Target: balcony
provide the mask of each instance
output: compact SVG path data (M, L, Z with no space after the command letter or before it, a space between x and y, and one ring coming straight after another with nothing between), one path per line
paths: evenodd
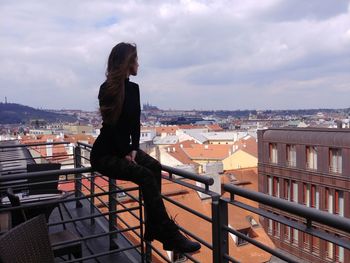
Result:
M167 182L168 189L174 189L170 194L161 193L166 205L174 207L182 214L188 214L192 224L181 224L181 231L202 244L202 248L198 253L181 255L163 251L157 242L148 243L143 240L143 229L144 228L142 194L137 186L110 179L92 170L89 166L89 153L92 146L82 143L73 146L65 142L24 145L15 142L0 146L0 190L2 201L0 212L2 235L11 227L14 211L31 211L39 207L54 207L49 216L48 225L50 233L67 229L78 237L75 241L81 242L82 253L80 257L61 256L55 258L58 262L179 262L185 258L190 262L258 262L249 260L255 252L239 253L240 249L248 251L258 250L288 262L300 262L300 260L276 248L265 241L260 241L255 237L264 230L253 218L249 218L254 224L254 231L237 229L230 225L231 207L253 213L259 217L261 225L269 219L276 223L290 227L292 233L294 229L325 240L349 250L350 219L334 215L264 194L245 189L228 183L222 185L223 196L211 191L210 187L214 182L212 178L192 173L163 165L163 181ZM27 192L31 186L43 186L54 182L58 182L58 190L64 192L64 198L36 198L35 202L23 202L17 207L11 207L6 199L6 193L9 187L24 200L29 196ZM31 163L40 163L48 161L61 163L61 169L31 172L26 171L26 164ZM193 207L193 200L189 201L182 197L187 190L206 195L198 207ZM73 241L66 241L56 244L52 244L52 248L63 245L69 245ZM287 213L289 217L278 215L272 212L273 209ZM319 224L326 226L329 231L323 231L317 228ZM209 206L210 213L206 213L200 206ZM60 148L65 149L65 155L58 149ZM339 232L347 238L339 238ZM40 179L35 182L30 179ZM238 245L233 241L237 239Z
M307 162L306 163L306 169L314 171L318 170L317 169L317 165L315 163Z
M296 167L296 160L287 160L286 163L287 166L290 167Z
M329 166L329 172L335 174L341 174L342 172L342 168L339 166Z

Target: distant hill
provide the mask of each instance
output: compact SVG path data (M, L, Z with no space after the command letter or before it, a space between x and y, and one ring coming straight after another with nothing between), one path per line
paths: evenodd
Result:
M76 119L72 116L64 114L60 114L46 111L37 109L19 104L13 103L0 103L0 124L10 124L23 123L21 124L27 123L32 120L44 120L48 122L54 122L61 121L74 122Z

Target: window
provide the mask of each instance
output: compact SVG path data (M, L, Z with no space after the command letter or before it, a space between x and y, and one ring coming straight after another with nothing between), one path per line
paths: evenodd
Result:
M320 209L320 200L319 195L319 191L316 187L316 192L315 196L316 200L315 208L318 209Z
M333 213L333 195L330 189L328 188L326 188L325 191L325 208L329 213Z
M292 189L291 187L292 193L291 192L292 201L298 203L298 186L297 182L293 181L292 184Z
M303 232L302 234L303 240L303 246L304 250L310 250L310 235L306 233Z
M326 254L327 258L328 259L333 260L334 256L334 247L333 243L329 242L327 242Z
M343 263L344 261L344 248L336 245L334 245L335 249L335 255L337 262L339 262Z
M307 146L306 149L306 165L307 169L316 170L317 170L317 147L313 146Z
M312 253L319 254L320 250L320 239L314 236L312 236L311 239L312 245L311 243Z
M295 167L296 165L296 146L294 145L287 145L286 148L287 164L287 165L291 167Z
M277 158L277 144L271 143L269 145L269 153L270 163L278 164L277 163L278 159Z
M284 240L289 243L290 241L291 243L291 228L288 226L284 225Z
M333 173L342 173L342 162L341 149L331 148L329 150L329 171Z
M343 191L336 190L335 192L334 205L334 212L339 215L342 216L344 216L344 204Z
M270 195L272 195L272 177L268 176L267 177L267 182L268 180L267 185L267 193Z
M291 189L289 180L285 179L284 180L284 198L289 201L291 200Z
M299 236L299 231L297 229L293 229L292 234L292 241L293 245L294 245L298 246L299 239L298 234Z
M244 228L246 229L241 229L237 231L243 234L248 237L253 238L257 237L257 234L250 228ZM237 236L236 243L237 246L241 246L247 244L249 244L247 243L249 242L244 239Z
M336 245L330 242L327 242L326 252L327 259L332 261L339 262L343 263L344 261L344 248Z
M246 216L247 221L251 224L252 227L258 227L259 225L259 223L251 216Z
M319 209L319 196L317 188L316 190L316 185L311 185L311 191L310 206L314 208Z
M121 198L126 197L126 193L124 192L120 192L118 193L117 194L117 198Z
M271 236L272 232L272 230L273 226L272 228L273 223L272 225L272 220L270 219L268 219L268 232Z
M278 197L280 197L280 189L279 182L279 178L275 177L273 179L273 196Z
M278 238L280 237L280 223L275 221L273 221L273 235Z
M310 205L310 185L305 183L303 183L303 200L304 206L305 204L308 208Z

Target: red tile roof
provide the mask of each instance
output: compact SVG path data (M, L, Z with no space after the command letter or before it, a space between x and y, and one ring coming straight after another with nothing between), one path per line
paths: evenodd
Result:
M205 215L211 217L211 200L201 200L196 191L177 184L172 183L167 180L162 180L162 193L167 196L171 196L171 199L176 201ZM194 234L198 236L210 244L213 243L211 239L212 235L211 230L212 228L210 223L166 201L165 202L168 213L176 219L177 223ZM229 240L229 255L241 262L265 262L269 261L271 256L267 253L250 244L239 246L235 244L230 235ZM251 226L245 217L251 216L259 223L258 216L247 211L243 210L229 204L229 225L237 230ZM251 183L244 187L257 191L257 169L241 169L228 171L224 174L233 173L238 181L249 180ZM274 245L265 232L263 228L260 226L252 229L256 235L255 239L274 249ZM198 253L193 254L194 258L203 263L212 262L212 253L207 247L203 246ZM119 214L130 226L137 226L138 222L135 217L128 213ZM137 203L133 202L129 199L121 200L121 201L126 208L136 207ZM140 240L131 232L126 232L127 238L136 244ZM136 186L132 183L118 180L117 185L126 188ZM257 204L239 197L235 199L256 207ZM101 179L96 181L100 186L107 190L107 182ZM155 240L152 244L165 255L160 243ZM164 262L159 256L153 253L153 262ZM229 183L229 177L223 176L223 183ZM119 226L125 227L121 220L117 220ZM100 205L100 210L105 213L107 209ZM137 197L139 192L133 190L132 194ZM86 179L82 181L86 186L90 185ZM108 202L108 196L103 196L103 201ZM102 191L96 187L96 192ZM124 208L119 204L118 209ZM186 182L193 183L192 181L186 180ZM71 190L73 185L71 182ZM63 188L67 189L67 185ZM224 196L228 196L226 192Z
M217 144L193 144L191 148L183 148L185 153L193 160L196 159L211 159L222 160L226 158L231 154L233 153L232 146L233 145Z
M246 152L251 155L257 158L258 157L257 148L257 142L255 138L250 136L246 136L246 137L240 139L233 144L235 149L236 146L237 148L237 150L241 150Z
M206 125L206 127L207 127L209 131L223 131L223 128L221 127L217 124L212 124L210 125Z

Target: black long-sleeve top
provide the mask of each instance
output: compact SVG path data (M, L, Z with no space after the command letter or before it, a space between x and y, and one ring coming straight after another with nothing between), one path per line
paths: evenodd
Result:
M129 79L125 79L125 97L121 113L118 121L114 124L108 124L102 121L102 126L99 137L96 141L97 145L93 145L99 148L99 152L103 151L104 152L114 153L121 157L122 157L129 153L130 151L139 149L140 131L140 115L141 111L140 102L140 93L138 84L129 81ZM105 103L109 103L109 98L103 98L103 93L108 85L104 82L100 87L98 98L100 107Z

